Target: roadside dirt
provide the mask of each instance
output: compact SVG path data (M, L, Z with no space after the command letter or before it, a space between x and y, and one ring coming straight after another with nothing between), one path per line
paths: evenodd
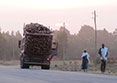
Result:
M78 72L83 72L83 70L81 68L81 60L67 60L65 61L52 61L51 65L51 69L54 70L71 71ZM107 65L105 74L112 75L117 75L117 63L115 63L111 62L113 63L107 62ZM88 69L88 73L101 73L100 70L100 62L95 64L92 60L89 64Z

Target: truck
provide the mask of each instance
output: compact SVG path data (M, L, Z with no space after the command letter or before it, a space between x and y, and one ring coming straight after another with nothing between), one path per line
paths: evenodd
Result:
M31 66L41 66L41 69L48 69L49 71L50 67L50 63L53 57L57 55L57 51L58 45L56 42L53 42L53 32L48 28L40 24L36 23L29 23L31 24L24 25L23 32L24 30L23 35L23 36L22 40L19 40L19 48L21 49L20 56L20 67L23 68L29 68Z

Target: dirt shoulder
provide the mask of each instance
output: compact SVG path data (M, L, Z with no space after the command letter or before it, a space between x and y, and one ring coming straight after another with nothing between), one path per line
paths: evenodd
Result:
M19 66L20 62L21 61L15 60L11 60L7 61L3 60L0 60L0 65L11 66Z
M81 60L67 60L65 61L52 61L51 64L51 69L54 70L71 71L76 72L83 72L83 70L81 68ZM107 62L107 65L105 74L110 75L117 75L117 63L113 63ZM95 63L91 61L89 64L88 69L88 73L92 73L99 74L101 73L100 68L100 63Z

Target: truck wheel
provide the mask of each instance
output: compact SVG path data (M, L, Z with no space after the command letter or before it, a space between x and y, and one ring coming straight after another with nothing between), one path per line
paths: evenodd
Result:
M20 65L21 69L25 68L25 66L22 60Z
M42 67L41 65L41 69L45 69L45 68L44 64Z
M29 65L25 65L25 68L29 69Z
M21 60L20 66L22 68L20 69L29 68L29 65L24 64L24 60Z
M46 65L46 69L49 70L50 69L50 65Z
M40 69L44 69L49 70L50 69L50 65L44 65L40 67L42 68Z
M27 68L28 69L29 67L30 66L23 63L22 65L21 63L21 68L23 69Z

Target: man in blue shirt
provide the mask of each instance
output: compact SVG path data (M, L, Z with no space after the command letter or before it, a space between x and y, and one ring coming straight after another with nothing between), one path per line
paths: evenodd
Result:
M106 64L108 53L108 48L106 48L104 44L102 44L102 48L100 48L98 53L99 53L101 61L101 72L104 73L106 68Z
M89 55L87 51L88 50L84 50L84 52L83 52L81 57L82 59L82 69L85 71L83 72L87 72L89 59Z

